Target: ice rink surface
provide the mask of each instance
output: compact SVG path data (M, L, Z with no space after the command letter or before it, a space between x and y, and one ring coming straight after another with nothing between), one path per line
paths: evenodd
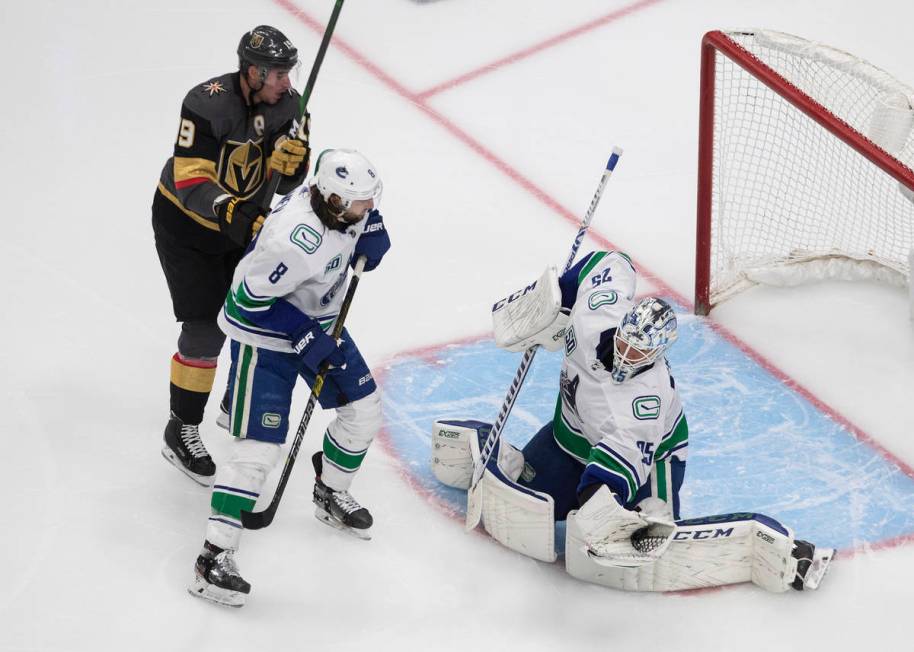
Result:
M821 283L790 289L753 289L715 308L708 319L683 319L683 345L671 355L689 415L693 453L685 483L686 516L725 509L768 509L799 532L842 549L819 592L773 595L749 585L683 595L626 594L575 581L560 567L523 558L479 534L466 535L441 494L423 480L422 440L434 416L458 413L492 420L518 358L495 353L488 338L490 303L563 260L613 144L626 148L583 248L622 248L647 277L638 291L657 291L688 309L693 286L699 42L706 30L769 27L849 50L912 85L909 27L914 9L896 1L742 1L348 0L311 101L313 148L355 146L376 162L385 183L382 211L394 245L381 267L364 278L348 324L385 391L386 432L370 451L352 491L376 516L372 542L359 541L323 526L312 517L310 468L301 458L273 526L245 537L237 559L254 592L242 611L220 609L185 593L209 511L209 493L177 472L159 454L168 401L168 364L177 334L149 223L149 209L160 168L172 149L182 96L195 84L233 68L240 33L262 22L281 28L302 52L302 86L332 5L331 0L237 0L218 2L35 1L2 3L4 83L2 185L5 202L0 265L7 282L2 343L0 491L8 498L0 545L0 651L208 650L517 649L843 650L911 647L905 626L914 596L914 418L914 337L905 291L869 283ZM551 411L556 360L544 355L507 436L522 442ZM210 407L202 431L218 465L229 444ZM302 451L312 452L330 415L316 413ZM307 393L301 389L292 414L301 414ZM215 387L222 387L228 365L221 364Z

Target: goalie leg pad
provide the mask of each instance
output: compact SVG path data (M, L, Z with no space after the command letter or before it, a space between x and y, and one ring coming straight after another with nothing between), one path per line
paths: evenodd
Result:
M597 563L586 554L586 535L574 513L569 517L566 535L566 571L576 578L614 588L632 591L676 591L719 586L750 581L769 591L780 592L788 590L796 574L797 560L792 557L793 533L775 520L763 515L747 513L727 514L678 522L669 544L661 557L655 561L631 568L605 566Z
M471 453L470 442L487 436L492 424L474 420L455 420L438 420L433 423L432 432L432 470L436 478L445 485L464 490L469 489L474 468L474 460Z
M789 589L796 576L798 560L792 556L794 545L793 532L774 519L761 515L753 515L752 552L751 581L762 588L774 592L783 592Z
M555 545L554 507L552 496L526 488L510 479L493 460L487 466L479 485L482 495L482 517L484 528L495 539L510 549L542 561L551 562L556 560Z
M455 420L435 420L432 430L432 470L437 479L445 485L464 490L469 489L473 473L475 461L479 456L483 444L492 428L491 424L475 420ZM497 459L501 469L512 481L516 481L524 467L524 455L510 444L498 441L491 459Z

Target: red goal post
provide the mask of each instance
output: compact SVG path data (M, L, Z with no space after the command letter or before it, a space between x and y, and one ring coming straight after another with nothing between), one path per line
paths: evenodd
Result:
M757 283L789 285L820 278L873 278L901 285L909 285L914 231L914 91L877 68L845 52L782 33L760 30L741 32L709 31L702 40L695 299L695 314L706 314L714 305Z

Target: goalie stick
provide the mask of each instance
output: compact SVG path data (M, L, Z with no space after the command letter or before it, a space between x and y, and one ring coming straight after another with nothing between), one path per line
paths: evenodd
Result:
M332 37L335 27L343 6L344 0L337 0L325 30L305 87L300 96L298 118L299 129L305 129L303 121L309 99L316 81L317 76ZM268 205L264 208L268 210L279 185L282 175L274 172L269 180L265 200ZM298 137L298 134L290 134L291 137Z
M281 476L269 506L260 512L241 510L241 520L244 528L251 530L261 529L270 525L274 518L289 478L317 400L322 390L325 376L329 368L329 364L325 361L321 366L316 376L308 402L283 468ZM367 260L366 256L360 256L357 261L345 296L333 328L331 336L335 341L339 339L357 286Z
M535 345L526 350L494 424L481 451L479 459L475 462L472 480L467 497L466 530L471 531L477 527L481 519L482 503L478 485L494 449L499 440L505 424L536 353L538 345ZM623 152L622 148L614 147L593 197L576 236L562 273L569 271L602 196L607 182L615 168L619 158Z

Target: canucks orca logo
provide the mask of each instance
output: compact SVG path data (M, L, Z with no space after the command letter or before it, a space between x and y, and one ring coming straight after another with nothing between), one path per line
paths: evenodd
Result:
M349 173L348 169L344 166L338 166L335 170L336 175L342 179L346 179L348 177Z
M573 379L569 380L564 370L560 374L560 387L563 400L568 407L580 418L576 408L576 394L579 384L580 379L577 375Z
M345 269L339 276L330 289L320 298L320 306L327 306L333 299L336 295L345 280L347 275Z

